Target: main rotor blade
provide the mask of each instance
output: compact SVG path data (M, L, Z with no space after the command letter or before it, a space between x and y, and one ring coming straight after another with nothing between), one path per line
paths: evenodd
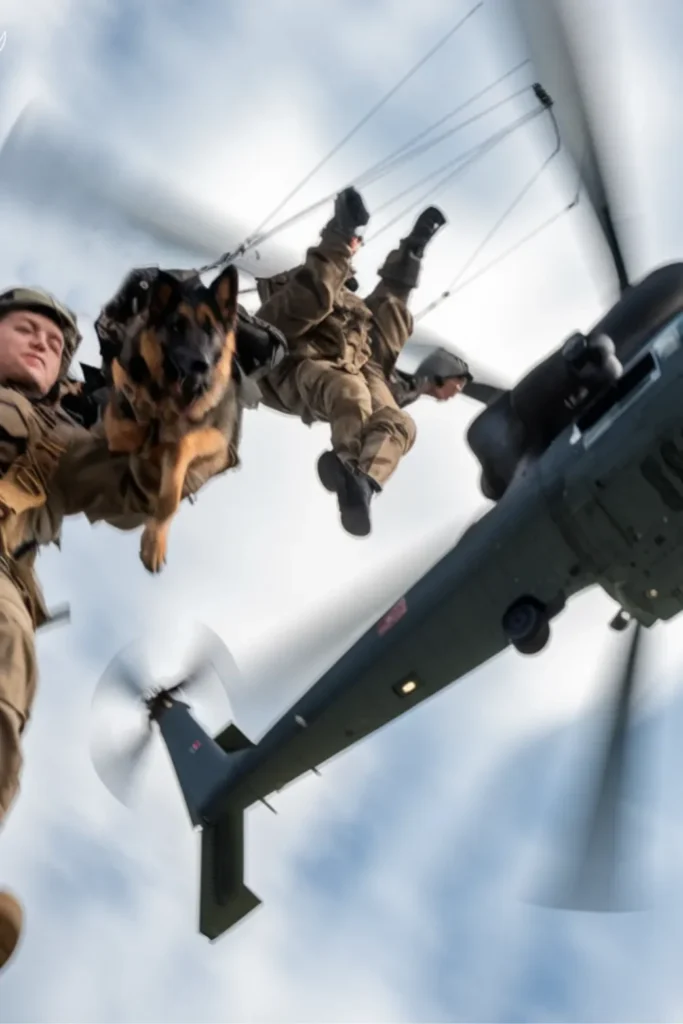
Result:
M621 290L625 290L629 283L623 248L623 240L618 237L614 221L613 197L608 186L605 171L604 139L599 134L587 100L587 75L571 36L563 0L517 0L518 17L528 45L530 58L538 79L554 101L553 111L556 118L564 148L568 151L580 174L610 251Z
M0 191L40 206L82 216L84 204L93 208L100 224L103 213L124 221L160 244L187 250L189 256L213 261L223 253L237 247L248 234L248 226L219 216L213 211L131 171L115 153L100 145L87 144L75 126L36 105L29 105L16 121L0 150ZM296 262L290 254L276 249L269 243L268 254L252 252L235 260L238 269L265 276L287 268Z
M585 829L578 847L580 855L569 872L568 883L552 904L576 910L611 911L625 909L619 893L618 878L620 853L624 835L622 807L629 759L629 730L638 666L638 658L642 627L636 623L620 680L613 699L606 736L601 768L589 806Z

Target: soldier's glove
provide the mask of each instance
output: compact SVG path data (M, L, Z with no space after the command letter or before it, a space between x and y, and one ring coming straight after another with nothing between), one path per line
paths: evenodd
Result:
M419 216L409 236L409 247L412 253L419 258L423 257L426 246L438 231L442 227L447 223L445 216L438 208L432 206L424 210Z
M351 239L357 235L358 229L365 226L369 222L370 216L359 192L354 187L349 187L338 194L335 201L334 214L335 228L346 238Z

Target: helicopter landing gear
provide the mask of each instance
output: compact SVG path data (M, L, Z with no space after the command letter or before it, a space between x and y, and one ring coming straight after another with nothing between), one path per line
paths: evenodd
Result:
M508 608L503 617L502 622L503 629L509 641L519 653L526 655L538 654L546 645L550 638L550 627L548 611L542 603L531 597L524 597L516 601Z

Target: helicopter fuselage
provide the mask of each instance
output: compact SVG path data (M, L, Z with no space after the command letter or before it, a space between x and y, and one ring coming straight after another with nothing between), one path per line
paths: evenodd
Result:
M562 432L586 412L591 404L604 405L616 383L612 378L600 380L596 375L587 387L578 378L567 357L570 346L566 343L534 367L511 389L504 392L472 421L466 439L482 467L481 488L487 498L499 500L522 465L539 457ZM628 367L653 336L674 316L683 309L683 263L672 263L656 269L637 285L629 288L608 312L589 332L587 340L602 338L613 344L616 357L623 367Z
M602 407L593 406L536 458L520 468L502 499L464 533L456 545L322 677L258 743L241 754L226 795L231 802L239 789L246 804L266 796L372 731L411 706L457 680L513 643L526 654L543 648L533 635L520 635L520 619L512 614L529 603L537 607L536 636L543 634L542 624L558 614L572 595L599 584L623 609L646 626L678 614L683 605L683 310L644 345ZM410 694L396 696L402 681L413 676L420 682Z
M646 626L677 615L683 605L683 301L640 342L617 385L580 413L537 458L520 463L502 498L463 534L456 544L253 744L232 723L215 740L230 757L225 777L212 800L202 844L202 931L216 938L256 905L242 878L244 810L283 788L496 657L511 645L526 655L541 651L550 638L550 623L572 597L592 586L601 586L627 614ZM221 881L220 864L233 864L230 884Z

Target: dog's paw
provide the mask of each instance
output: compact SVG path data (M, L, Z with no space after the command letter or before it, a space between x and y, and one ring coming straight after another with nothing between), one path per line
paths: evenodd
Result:
M167 531L162 527L155 524L148 524L143 531L141 539L140 556L142 563L149 572L155 574L160 572L166 563L167 541Z

